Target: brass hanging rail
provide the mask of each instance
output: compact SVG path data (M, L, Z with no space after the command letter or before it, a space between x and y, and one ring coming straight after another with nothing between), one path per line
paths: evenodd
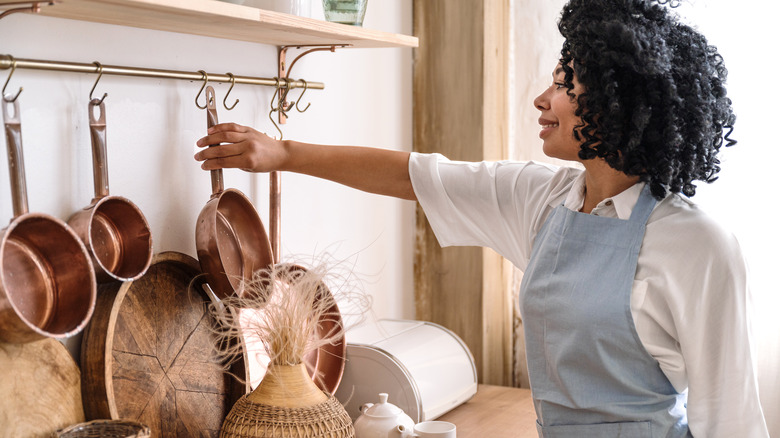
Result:
M0 70L5 70L10 68L57 71L103 74L108 75L114 75L188 80L193 81L202 81L206 79L210 82L228 83L267 86L284 89L304 88L324 90L324 83L283 78L265 78L234 75L230 73L222 74L203 73L202 71L193 72L161 69L155 69L121 66L105 65L98 63L79 63L15 58L9 55L0 55Z

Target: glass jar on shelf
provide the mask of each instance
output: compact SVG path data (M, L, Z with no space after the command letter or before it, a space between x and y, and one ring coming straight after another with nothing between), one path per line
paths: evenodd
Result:
M367 4L367 0L322 0L325 19L330 22L338 23L356 26L362 26Z

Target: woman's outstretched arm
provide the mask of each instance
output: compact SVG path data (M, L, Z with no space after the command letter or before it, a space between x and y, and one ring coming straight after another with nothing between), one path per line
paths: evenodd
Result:
M416 200L408 170L409 152L373 148L349 146L332 146L303 143L289 140L282 141L274 139L249 127L231 123L222 123L209 129L208 135L198 140L197 145L204 148L195 155L195 159L202 162L202 169L209 170L223 168L237 168L251 172L289 171L325 179L349 186L363 191L411 200ZM206 147L213 144L218 146Z

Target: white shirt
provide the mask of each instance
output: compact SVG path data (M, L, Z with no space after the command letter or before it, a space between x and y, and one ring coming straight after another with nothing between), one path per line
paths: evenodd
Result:
M678 392L688 391L688 417L691 434L704 437L769 437L759 401L754 352L751 342L748 315L750 303L746 265L738 241L684 196L673 194L659 202L648 220L631 295L631 311L641 343L659 363L662 370ZM554 208L563 203L565 207L578 211L584 203L584 173L579 169L510 161L470 163L450 161L440 155L412 153L409 166L413 189L441 246L483 246L492 248L523 271L527 266L535 237ZM644 185L640 183L613 197L603 200L591 213L612 218L628 219Z

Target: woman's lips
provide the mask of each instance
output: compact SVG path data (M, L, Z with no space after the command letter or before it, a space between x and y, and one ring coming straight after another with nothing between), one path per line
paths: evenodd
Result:
M542 128L539 134L539 138L543 138L547 135L553 130L559 126L559 124L555 123L541 123L541 128Z

